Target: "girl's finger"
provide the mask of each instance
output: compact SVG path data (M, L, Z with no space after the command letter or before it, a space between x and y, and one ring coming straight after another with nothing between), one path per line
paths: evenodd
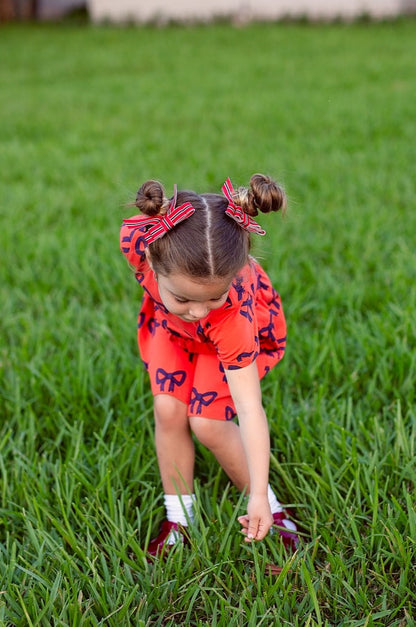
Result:
M259 520L257 519L253 519L255 520L250 520L249 523L248 529L247 538L251 540L256 538L259 528Z

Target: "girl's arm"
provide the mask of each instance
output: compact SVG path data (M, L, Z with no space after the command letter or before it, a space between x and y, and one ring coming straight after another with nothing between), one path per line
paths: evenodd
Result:
M239 520L243 526L243 531L247 536L248 540L255 539L260 540L265 537L273 522L267 495L269 475L270 441L267 420L262 404L261 391L256 362L240 369L225 371L231 395L234 401L238 417L242 440L249 471L250 483L250 489L247 516L243 516Z

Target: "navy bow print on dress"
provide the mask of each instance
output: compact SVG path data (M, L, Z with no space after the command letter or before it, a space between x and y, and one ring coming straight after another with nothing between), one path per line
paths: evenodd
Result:
M259 330L259 333L263 339L267 338L271 342L275 343L277 340L274 333L275 329L275 325L273 321L273 316L275 316L278 314L270 310L269 323L268 325L264 327Z
M235 204L233 200L234 190L230 180L228 177L227 179L222 187L222 191L228 200L228 206L225 213L239 224L243 228L248 231L253 232L259 235L265 235L265 231L256 221L243 211L241 207Z
M177 188L175 184L173 197L165 214L152 217L142 218L139 220L133 218L123 220L123 223L129 228L139 228L148 227L143 237L146 241L148 245L166 234L170 230L174 228L178 224L192 215L196 211L191 203L185 203L175 208L177 196Z
M148 329L152 336L154 336L156 331L157 327L161 326L157 319L153 317L149 317L148 321L147 322Z
M225 420L229 421L233 419L236 415L236 414L235 410L231 407L230 406L226 406L225 411Z
M214 401L217 396L217 392L213 391L202 393L198 392L197 388L192 388L192 393L190 401L190 411L198 415L202 414L202 407L210 405Z
M156 372L156 382L160 387L161 392L174 392L175 385L179 387L184 383L186 376L186 372L181 370L176 371L171 373L167 372L162 368L158 368ZM169 383L168 389L165 391L165 384Z

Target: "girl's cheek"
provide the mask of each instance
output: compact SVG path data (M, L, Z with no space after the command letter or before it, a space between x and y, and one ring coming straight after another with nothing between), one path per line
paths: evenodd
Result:
M186 311L186 307L182 304L175 301L169 300L167 304L166 302L165 305L170 312L177 315L181 315L185 313Z

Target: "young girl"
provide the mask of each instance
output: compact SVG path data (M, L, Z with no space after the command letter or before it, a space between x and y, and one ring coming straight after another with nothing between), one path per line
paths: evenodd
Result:
M284 208L286 200L283 190L270 178L260 174L251 176L250 188L239 188L235 193L228 178L222 189L223 194L198 194L192 191L176 191L171 199L167 199L161 184L150 179L138 190L135 206L143 213L124 221L121 230L121 249L133 268L144 293L138 320L138 342L141 356L149 375L154 398L155 442L167 516L156 539L151 541L147 550L150 555L157 555L168 546L184 539L184 527L193 520L194 436L211 451L236 487L249 493L247 514L238 518L247 541L263 539L275 523L286 548L295 549L298 543L296 527L277 499L268 482L270 449L268 425L262 403L260 379L283 358L286 341L286 326L280 298L261 266L250 255L250 233L266 234L251 216Z

